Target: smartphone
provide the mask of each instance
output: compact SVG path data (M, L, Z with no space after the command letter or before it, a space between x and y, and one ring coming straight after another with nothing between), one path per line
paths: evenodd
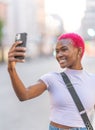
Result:
M26 47L27 37L27 33L17 33L15 37L15 42L20 41L22 41L22 43L16 46L25 47ZM15 56L15 58L22 59L26 58L23 56Z

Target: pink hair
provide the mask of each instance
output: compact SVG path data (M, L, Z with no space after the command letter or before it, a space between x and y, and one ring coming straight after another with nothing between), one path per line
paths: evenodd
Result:
M65 33L67 34L63 34L58 37L58 40L67 39L68 39L68 38L73 40L74 44L73 42L73 45L78 48L81 47L82 49L82 56L83 56L85 48L85 45L83 44L85 44L83 39L79 34L73 33Z

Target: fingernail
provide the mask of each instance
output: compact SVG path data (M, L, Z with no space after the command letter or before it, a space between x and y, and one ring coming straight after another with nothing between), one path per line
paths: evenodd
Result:
M19 41L19 43L22 43L22 41Z

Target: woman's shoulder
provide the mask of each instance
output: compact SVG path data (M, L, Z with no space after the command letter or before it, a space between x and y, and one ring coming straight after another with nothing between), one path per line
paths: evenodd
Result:
M93 71L93 73L86 70L84 70L84 72L86 75L93 76L95 77L95 73Z
M60 72L49 72L45 74L40 77L49 77L47 78L51 77L49 78L54 77L55 77L60 75Z
M53 85L56 81L60 80L60 73L58 72L50 72L48 73L47 73L41 76L40 79L41 80L47 85L47 89L50 85L51 87L51 83Z

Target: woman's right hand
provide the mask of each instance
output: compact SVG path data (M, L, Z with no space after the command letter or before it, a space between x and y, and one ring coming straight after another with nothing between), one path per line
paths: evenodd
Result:
M9 50L8 55L8 69L14 69L15 67L16 62L22 62L26 61L23 59L15 58L15 56L24 56L25 58L26 47L21 47L17 45L22 44L22 43L20 40L19 42L15 42Z

